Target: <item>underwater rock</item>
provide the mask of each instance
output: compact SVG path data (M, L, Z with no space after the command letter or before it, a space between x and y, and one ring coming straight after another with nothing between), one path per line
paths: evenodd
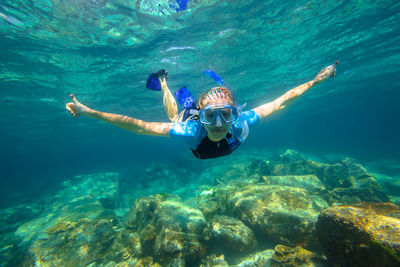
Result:
M230 186L228 185L218 185L218 186L206 189L201 192L198 196L197 202L198 202L197 208L201 210L206 218L209 220L213 218L213 216L218 215L227 215L227 202Z
M325 198L331 206L334 205L347 205L356 204L362 202L369 202L373 203L384 202L389 202L391 201L390 197L386 195L383 191L379 191L372 189L368 189L346 188L336 188L332 190L325 194Z
M287 150L279 155L277 160L280 162L295 162L305 160L306 158L303 154L295 150L291 149L287 149Z
M326 258L315 253L307 250L301 247L297 246L294 248L283 245L276 245L275 248L274 254L272 255L269 267L274 267L285 266L289 267L300 266L316 266L314 267L322 266L326 266L327 263Z
M195 262L205 253L204 245L200 242L201 234L206 226L206 222L205 218L200 210L192 208L183 203L179 196L167 195L157 195L153 197L146 197L138 199L133 205L130 211L126 221L130 228L137 229L141 240L144 255L149 255L162 261L163 266L171 265L188 264Z
M19 245L20 242L16 239L14 234L18 227L40 215L44 209L43 205L38 203L31 203L27 204L23 204L3 209L0 209L0 236L1 234L0 243L0 266L7 266L8 262L10 264L8 266L16 266L20 265L16 262L23 261L25 247Z
M249 228L242 222L234 218L226 216L214 216L212 220L208 223L208 227L204 231L203 238L211 244L219 248L226 248L230 250L239 251L249 251L255 248L257 244L253 231Z
M128 214L126 218L126 224L128 228L134 229L140 231L149 224L149 223L154 217L154 213L157 208L159 204L164 198L159 194L155 196L146 196L139 198L135 201Z
M236 265L233 266L237 267L256 267L254 266L261 267L269 267L272 256L274 254L274 250L270 249L246 256L246 258L242 259L240 263Z
M98 217L108 209L112 203L118 203L119 195L119 175L116 173L100 173L102 174L84 175L80 175L64 182L62 187L50 202L50 206L44 210L40 216L22 225L17 229L16 234L22 244L28 243L42 237L46 230L57 224L69 221L77 221L83 218L88 218L93 219ZM107 207L102 206L107 202Z
M119 200L119 176L115 173L102 173L102 174L79 176L65 182L60 190L53 198L48 208L44 210L40 216L20 226L15 234L19 238L21 246L29 245L29 253L24 253L30 256L23 260L23 264L29 265L64 266L96 266L103 265L116 266L120 262L134 262L132 258L138 256L142 253L139 239L134 234L127 231L122 231L123 225L113 211Z
M224 255L216 256L215 254L211 254L213 255L207 256L204 260L203 258L202 263L199 267L229 267L229 265L225 260Z
M155 214L155 226L157 230L157 234L154 246L154 252L157 258L173 257L174 258L181 258L188 262L195 262L205 250L203 246L199 241L203 230L206 225L206 221L201 211L189 207L181 202L167 200L162 202L161 202Z
M400 208L390 203L377 203L375 204L366 203L355 206L333 206L321 212L316 227L318 238L323 249L328 258L329 262L338 266L400 266Z
M288 151L276 157L272 161L259 160L253 161L247 168L248 175L257 177L268 176L301 175L316 175L319 179L328 189L337 188L346 188L350 187L359 188L369 188L377 190L381 190L381 188L374 177L361 165L348 158L342 160L336 163L330 164L317 162L306 158L297 152L289 149Z
M162 266L157 263L153 263L153 258L149 256L149 257L144 258L137 261L137 263L133 266L136 267L160 267Z
M389 197L384 191L375 178L361 165L348 158L344 159L332 164L321 163L307 159L292 150L276 157L272 161L258 160L254 161L248 166L247 171L250 178L254 180L264 182L273 185L286 185L304 188L312 194L322 199L330 205L352 204L362 202L387 202L391 201ZM319 180L311 179L314 175ZM319 184L318 180L323 184ZM317 183L312 182L317 180Z
M320 210L313 200L304 189L286 186L273 186L259 183L257 184L250 184L237 188L237 192L232 192L228 200L230 215L239 219L255 231L256 234L260 234L277 242L288 244L292 244L313 239L314 226Z
M319 179L314 175L286 175L282 176L264 176L260 177L260 182L263 182L268 185L273 185L290 186L295 187L302 188L310 192L316 191L325 190L325 187Z
M103 264L109 265L114 262L130 261L132 257L141 254L140 247L136 246L132 246L131 235L127 232L122 230L117 218L104 218L91 220L87 218L72 222L61 222L45 230L47 234L40 239L35 240L29 250L32 257L32 261L36 263L36 265L45 263L48 266L85 266L95 262L97 266Z
M15 231L18 227L24 223L33 219L45 210L42 205L34 203L30 204L24 204L4 209L0 209L0 216L1 220L0 227L0 234L3 234L7 232Z

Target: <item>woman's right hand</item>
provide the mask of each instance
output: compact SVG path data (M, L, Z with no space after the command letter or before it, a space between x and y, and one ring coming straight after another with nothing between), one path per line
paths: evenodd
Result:
M72 102L66 104L66 108L70 113L71 115L75 117L81 115L87 115L90 113L91 109L84 105L78 102L73 94L70 95Z

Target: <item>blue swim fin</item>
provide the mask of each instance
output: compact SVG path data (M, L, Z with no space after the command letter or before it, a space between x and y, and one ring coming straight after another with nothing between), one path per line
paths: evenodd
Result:
M182 107L184 109L196 108L196 101L186 87L181 87L177 92L176 90L175 95L179 103Z
M147 80L146 87L147 88L153 90L159 91L161 90L161 86L159 81L159 77L161 77L165 76L165 79L167 79L167 71L163 69L162 69L158 71L158 72L150 74Z

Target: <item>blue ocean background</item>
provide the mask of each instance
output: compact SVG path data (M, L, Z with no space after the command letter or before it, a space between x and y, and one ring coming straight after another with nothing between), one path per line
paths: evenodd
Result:
M396 1L190 1L184 9L179 9L179 1L36 1L3 1L0 5L0 89L1 204L5 205L32 198L55 187L64 179L74 174L122 168L133 168L159 161L167 162L180 169L183 161L205 169L210 162L199 162L185 146L165 138L136 135L91 119L71 117L64 108L73 92L79 101L97 110L126 115L149 121L168 121L162 107L161 94L146 90L145 83L148 74L162 68L168 70L168 84L172 91L186 85L195 96L215 85L214 81L202 75L203 70L211 68L231 84L240 103L246 103L249 108L271 101L288 90L311 79L324 67L340 59L336 77L311 90L287 108L252 129L249 138L236 153L246 154L248 150L292 149L314 154L343 154L364 161L400 161L400 106L398 102L400 98L400 4ZM228 164L233 160L227 156L220 161Z
M151 186L159 181L145 181L143 177L158 164L172 169L183 187L197 183L198 176L212 166L230 166L245 156L293 149L309 156L327 160L350 157L372 170L394 177L400 177L400 1L368 0L235 1L197 0L184 1L34 0L4 1L0 1L0 169L0 208L39 201L56 193L62 182L76 175L109 172L121 172L121 192L131 192ZM320 69L340 60L336 76L308 91L288 107L252 128L246 142L230 156L211 160L199 161L185 145L169 138L137 135L99 121L84 117L73 117L64 109L71 93L82 103L96 110L125 115L148 121L169 121L163 109L161 93L145 89L148 74L163 68L167 70L169 88L174 91L185 85L196 97L217 84L201 72L211 68L230 84L238 101L249 109L274 100L290 89L313 79Z

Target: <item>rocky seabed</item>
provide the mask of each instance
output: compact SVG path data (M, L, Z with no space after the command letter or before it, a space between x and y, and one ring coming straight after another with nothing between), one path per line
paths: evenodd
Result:
M392 185L388 176L369 173L363 166L348 158L328 163L322 163L307 158L296 151L289 150L268 159L258 158L242 162L237 166L218 166L220 173L227 174L216 176L212 169L208 174L208 181L212 180L213 185L204 185L188 190L176 190L177 194L169 193L153 194L137 198L132 202L120 192L120 173L106 173L77 176L66 181L45 207L33 204L19 206L0 211L3 221L0 225L2 234L0 264L4 266L108 266L242 266L400 266L400 208L394 204L400 195L400 191L395 190L396 180ZM158 170L160 177L172 171L160 166ZM120 210L121 203L130 203L130 209Z

